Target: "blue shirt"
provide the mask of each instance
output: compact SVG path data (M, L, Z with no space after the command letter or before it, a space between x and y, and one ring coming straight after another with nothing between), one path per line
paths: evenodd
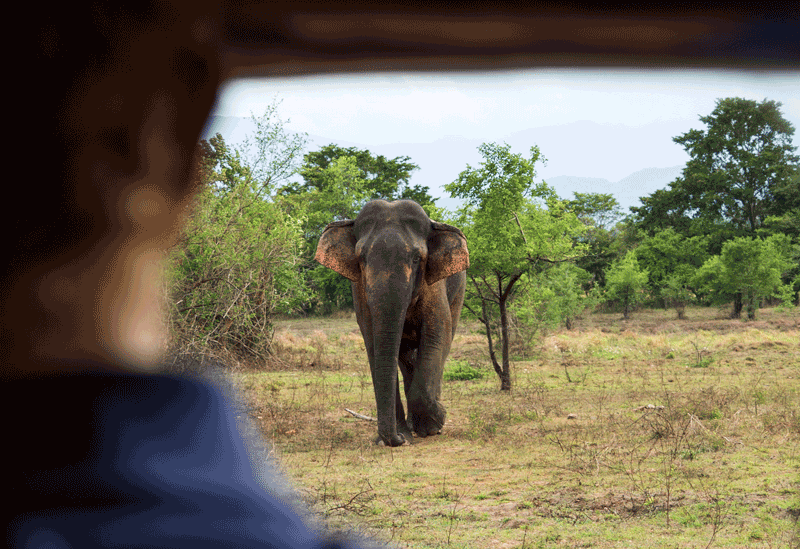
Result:
M93 370L36 379L9 380L3 383L6 432L4 507L7 547L59 548L118 547L130 548L163 547L274 547L287 548L356 547L353 541L326 539L301 517L296 500L269 465L252 461L253 454L241 433L241 424L219 386L200 380L157 375L122 374Z

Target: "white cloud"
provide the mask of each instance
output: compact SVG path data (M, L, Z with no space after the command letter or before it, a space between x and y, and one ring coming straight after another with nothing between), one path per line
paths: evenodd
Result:
M530 138L520 145L539 144L550 162L543 174L604 177L614 181L644 167L668 167L682 162L685 155L671 137L702 125L697 118L712 112L717 98L737 96L760 100L767 98L783 102L783 113L800 131L800 96L796 72L772 73L694 70L684 71L650 71L581 69L482 72L478 73L418 73L352 74L230 82L221 93L217 114L241 116L262 112L276 96L281 99L280 116L291 119L290 130L307 132L334 141L350 142L369 147L396 144L430 144L449 136L480 142L500 141L530 129ZM445 180L464 167L469 150L457 157L437 159L438 164L453 166L437 178ZM570 135L567 126L586 121L605 127L590 136ZM634 143L626 145L622 142L635 134ZM436 170L432 160L425 173ZM551 134L551 142L541 141ZM425 181L433 187L438 181ZM563 126L561 133L552 128ZM402 150L420 150L409 146Z

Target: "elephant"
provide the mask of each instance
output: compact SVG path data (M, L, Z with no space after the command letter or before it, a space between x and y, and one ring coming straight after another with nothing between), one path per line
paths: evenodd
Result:
M327 225L320 239L315 256L316 261L351 280L355 312L368 356L377 407L378 433L375 444L397 446L412 442L412 430L419 437L440 434L445 421L446 411L440 400L444 366L452 342L463 305L469 256L466 238L459 228L432 221L419 204L411 200L388 201L377 199L367 203L354 220L337 221ZM408 415L406 419L400 396L398 365L402 372Z

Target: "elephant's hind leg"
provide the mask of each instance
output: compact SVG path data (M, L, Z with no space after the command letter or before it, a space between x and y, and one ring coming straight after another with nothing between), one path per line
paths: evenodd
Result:
M399 387L399 379L398 381L396 391L396 416L397 432L403 436L407 443L411 444L413 437L412 432L407 423L405 413L401 399Z
M407 396L411 384L411 380L414 372L413 365L416 355L416 350L401 345L401 349L399 357L399 364L403 379L404 387L404 392ZM402 405L401 400L398 380L398 386L396 398L396 415L398 428L398 432L403 434L409 443L412 439L412 431L406 419L405 412Z

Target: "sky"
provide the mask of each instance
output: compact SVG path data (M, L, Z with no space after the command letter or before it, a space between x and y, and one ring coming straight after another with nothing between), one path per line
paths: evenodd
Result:
M334 142L343 146L357 146L388 157L407 156L420 165L410 182L429 186L434 196L447 196L442 187L470 165L477 166L481 159L476 149L482 142L508 142L513 152L527 154L531 145L538 145L548 162L536 171L545 180L562 176L605 179L595 192L625 192L615 183L642 169L683 166L689 156L672 138L691 129L705 127L698 118L712 113L717 98L740 97L758 100L769 99L781 102L784 117L800 130L800 74L787 71L755 72L692 70L538 69L473 73L386 73L319 75L285 79L250 79L230 81L220 91L214 115L245 117L261 114L276 98L280 101L279 114L290 131L309 133L313 148ZM454 204L446 199L438 204L451 208Z

